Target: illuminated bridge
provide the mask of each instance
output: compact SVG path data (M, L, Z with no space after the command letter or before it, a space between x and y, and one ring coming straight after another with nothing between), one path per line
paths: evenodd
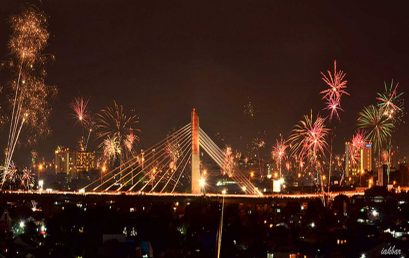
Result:
M206 176L201 174L201 169L200 150L202 149L222 169L225 165L225 154L205 132L199 125L199 116L194 108L191 115L191 122L177 130L158 143L137 155L127 161L120 164L83 188L78 192L83 193L108 193L112 194L121 193L129 194L164 195L171 195L182 193L196 195L200 195L205 192L209 194L217 192L213 190L211 185L206 183ZM228 177L237 184L243 191L243 195L256 196L260 196L263 194L253 184L249 179L238 170L231 170Z

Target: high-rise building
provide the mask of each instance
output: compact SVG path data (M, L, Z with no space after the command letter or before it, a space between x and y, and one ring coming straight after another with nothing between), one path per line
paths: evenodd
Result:
M351 142L345 142L345 173L347 177L352 176L356 176L363 172L372 171L372 165L373 161L372 154L372 144L369 142L365 143L365 144L362 148L358 150L354 150ZM351 157L352 154L355 157Z
M63 173L68 174L72 171L74 166L73 162L72 155L69 148L58 147L55 151L55 172L58 173Z
M372 161L373 163L372 154L372 144L370 143L366 143L362 149L360 150L361 154L360 156L361 160L361 171L367 171L365 172L372 171Z
M68 148L64 148L58 147L55 152L55 173L64 173L69 174L79 172L87 172L93 170L97 168L96 161L95 152L81 151L73 151Z

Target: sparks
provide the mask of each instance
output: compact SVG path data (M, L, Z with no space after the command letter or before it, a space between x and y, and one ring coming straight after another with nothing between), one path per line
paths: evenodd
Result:
M75 116L78 120L80 123L84 125L88 123L89 116L88 112L87 107L89 100L83 100L85 99L78 97L80 98L75 98L73 102L71 103L71 107L74 112Z
M117 137L110 137L108 136L103 142L103 151L105 159L109 161L112 161L118 157L121 153L120 142L119 142Z
M338 111L343 111L341 107L341 99L343 95L350 95L346 90L347 86L347 82L345 79L346 74L341 70L337 70L336 60L334 62L334 71L332 72L328 70L327 75L321 72L322 80L327 84L328 88L320 92L323 95L322 98L325 102L326 106L324 109L330 111L329 117L330 121L335 116L340 119Z
M235 163L234 155L231 147L227 146L224 150L223 152L224 154L224 160L222 170L223 175L227 175L230 177L234 176L233 175Z
M377 96L378 106L380 108L383 113L384 116L392 120L394 120L394 122L398 122L400 118L403 113L404 106L402 97L404 93L402 92L398 92L398 89L399 83L394 84L393 80L392 80L389 86L385 83L385 89L383 93L377 93L378 97Z
M395 127L391 120L387 117L385 117L382 109L372 105L366 107L359 113L358 122L358 127L365 130L367 134L366 139L374 143L375 150L380 150L387 140L391 135L392 131Z
M360 155L360 151L365 145L365 136L364 131L360 130L358 130L353 136L351 142L351 144L348 150L351 161L352 164L356 164L358 162Z
M334 116L335 116L339 119L338 120L340 119L339 112L339 111L343 111L343 110L340 105L340 101L338 99L334 99L330 98L325 100L327 105L325 108L325 110L329 110L330 113L329 118L331 121Z
M285 155L287 147L288 147L285 140L280 135L280 139L277 139L275 144L272 149L272 156L276 163L278 169L280 173L280 178L281 176L281 170L282 172L281 166L281 162L283 158Z
M337 70L337 67L336 60L334 60L334 70L332 73L329 69L327 72L328 76L322 72L321 71L322 79L329 87L328 89L321 91L321 94L323 94L323 99L334 99L338 100L340 99L342 95L350 95L346 90L348 82L345 79L346 73L345 73L341 70Z
M126 159L132 157L132 148L135 143L139 141L139 137L134 133L141 130L137 128L138 120L137 115L129 115L125 113L123 106L118 104L114 101L112 106L109 106L101 110L96 116L96 121L95 128L98 139L102 140L100 146L103 146L104 142L107 138L111 139L115 138L119 142L120 156L121 159Z
M291 135L289 139L292 145L293 152L297 155L300 160L302 160L307 157L316 162L318 155L323 154L328 145L326 139L327 135L328 137L329 129L325 125L325 119L319 116L314 120L311 113L311 116L305 115L303 120L300 121L293 130Z

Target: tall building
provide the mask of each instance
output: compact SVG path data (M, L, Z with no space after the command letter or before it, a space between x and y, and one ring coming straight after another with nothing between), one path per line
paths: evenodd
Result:
M373 158L372 155L372 144L369 142L365 143L364 147L358 150L354 150L351 142L345 142L345 173L347 177L352 176L356 176L360 174L358 173L372 171ZM352 154L355 157L351 157Z
M373 161L372 156L372 143L366 143L362 149L360 150L361 154L360 156L361 160L361 171L367 171L365 172L372 171L372 165Z
M74 166L72 156L70 152L70 149L68 148L57 147L55 151L55 172L58 173L63 173L68 174L72 171Z
M61 173L70 174L80 172L87 172L93 170L97 168L96 161L95 152L81 151L73 151L68 148L64 148L58 147L55 152L55 173Z

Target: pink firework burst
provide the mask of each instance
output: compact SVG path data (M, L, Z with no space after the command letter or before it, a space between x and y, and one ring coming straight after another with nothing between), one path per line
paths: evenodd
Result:
M312 114L310 116L306 115L303 120L300 121L293 130L293 131L289 139L291 143L293 152L297 155L300 160L307 158L315 162L317 159L318 155L323 154L328 145L327 141L327 137L330 130L325 126L325 118L318 116L314 121Z
M340 117L338 112L343 110L340 104L340 100L338 99L328 98L330 99L326 99L326 106L324 109L329 111L330 113L329 118L331 121L333 117L336 116L339 121Z
M272 149L272 155L273 159L277 162L277 164L281 163L282 158L285 156L286 152L286 150L288 147L285 140L281 137L279 138L281 139L277 139L275 144Z
M89 116L87 109L87 106L89 101L82 98L75 98L73 104L72 102L71 107L75 114L75 116L79 121L79 122L83 124L88 122Z
M325 82L329 88L326 89L320 92L324 96L321 98L326 99L340 99L342 95L350 95L346 90L348 81L346 80L345 79L346 73L345 73L341 70L337 70L336 60L334 60L334 70L332 73L329 69L327 72L327 75L322 72L321 71L322 79Z
M344 95L350 95L346 90L347 86L347 82L345 79L346 74L341 70L337 70L336 62L334 59L334 71L332 72L328 70L327 75L321 72L322 80L327 84L328 88L320 92L323 96L322 99L326 101L326 106L324 109L330 112L329 118L331 121L335 114L338 119L340 119L338 111L343 111L341 107L341 97Z
M358 132L353 136L352 141L352 145L356 148L363 148L365 145L365 135L363 131L362 130L358 130Z
M360 155L360 151L365 145L365 135L363 131L361 130L360 130L355 134L353 136L351 142L351 144L348 150L350 155L349 154L350 158L352 164L356 164L358 162Z

